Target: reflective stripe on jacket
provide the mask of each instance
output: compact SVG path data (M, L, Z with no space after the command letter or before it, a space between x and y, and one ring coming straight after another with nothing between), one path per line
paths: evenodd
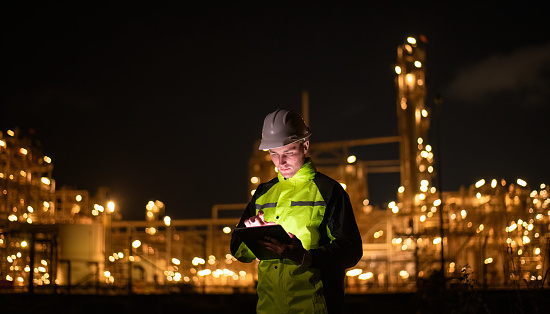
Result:
M308 157L300 170L291 178L285 179L281 176L259 186L241 219L239 227L244 226L245 220L263 210L265 221L281 224L286 231L294 234L302 243L303 247L311 253L312 260L310 267L300 267L293 261L287 259L261 260L258 267L258 283L257 290L258 298L257 313L327 313L327 307L331 312L339 312L343 303L344 292L343 287L345 269L354 266L362 256L362 244L349 198L339 183L325 175L317 172L311 161ZM231 243L231 252L240 262L252 262L256 257L237 236L233 235Z

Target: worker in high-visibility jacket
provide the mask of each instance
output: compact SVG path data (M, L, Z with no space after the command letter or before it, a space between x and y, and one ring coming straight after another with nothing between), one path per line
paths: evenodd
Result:
M362 256L362 242L348 195L339 183L324 174L317 172L312 160L306 156L309 146L309 138L311 132L297 112L284 109L279 109L267 115L264 121L260 150L269 150L271 158L278 171L278 177L268 182L260 184L243 214L237 227L248 227L260 225L279 224L287 231L292 239L291 244L284 244L268 237L262 243L269 250L278 254L282 258L259 261L257 292L258 298L257 313L338 313L342 311L344 299L344 287L345 269L354 266ZM231 242L231 252L240 262L253 262L257 257L234 232Z

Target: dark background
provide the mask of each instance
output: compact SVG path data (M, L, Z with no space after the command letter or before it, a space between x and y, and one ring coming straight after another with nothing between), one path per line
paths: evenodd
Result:
M23 134L31 130L55 165L53 176L58 188L64 185L95 192L98 186L109 186L124 219L144 219L146 202L158 199L166 204L166 213L176 219L208 217L212 204L248 202L248 159L260 134L264 116L279 107L301 110L301 92L309 91L312 144L319 142L397 135L395 75L396 48L409 36L427 36L427 105L432 107L435 94L443 95L441 126L443 190L456 190L482 179L503 178L511 182L523 177L533 189L549 181L548 155L550 76L550 29L545 11L535 2L462 2L455 4L431 2L412 3L389 1L377 4L346 1L333 5L249 2L199 5L181 1L145 2L41 2L3 1L0 12L2 67L0 127L3 131L18 126ZM370 177L372 203L383 204L394 199L399 182L398 175ZM396 148L382 148L377 152L367 152L365 158L397 152Z

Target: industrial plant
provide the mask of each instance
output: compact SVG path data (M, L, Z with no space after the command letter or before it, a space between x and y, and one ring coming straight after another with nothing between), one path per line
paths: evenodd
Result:
M318 170L340 182L350 196L363 242L363 257L357 265L347 271L346 293L354 294L413 292L426 282L438 276L448 288L466 284L485 289L524 289L549 287L550 186L539 183L532 185L521 178L485 178L457 191L441 191L438 137L429 136L429 129L437 128L439 99L427 102L425 71L426 55L422 40L410 37L398 46L395 67L397 135L311 144L310 154ZM70 294L152 294L185 293L217 294L254 293L257 279L257 263L243 264L231 256L229 246L231 235L246 204L220 204L212 206L210 219L170 219L162 200L153 200L143 205L144 221L124 221L106 187L93 192L57 186L52 174L54 162L32 138L14 129L0 132L0 289L0 293ZM371 204L369 187L377 183L369 181L369 174L393 174L400 175L400 184L395 187L395 200L383 207ZM249 161L249 191L251 196L259 183L266 182L277 175L268 153L254 149ZM395 145L397 153L394 159L381 160L357 157L349 152L360 147L376 150L379 145ZM302 111L307 124L309 114L308 93L302 94Z

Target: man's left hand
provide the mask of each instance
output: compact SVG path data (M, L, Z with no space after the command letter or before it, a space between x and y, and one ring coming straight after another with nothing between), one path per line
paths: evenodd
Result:
M300 240L293 234L289 232L289 235L292 240L291 244L285 244L280 242L275 239L268 237L264 239L266 240L261 242L267 249L276 253L282 257L292 260L299 265L303 263L306 252Z

